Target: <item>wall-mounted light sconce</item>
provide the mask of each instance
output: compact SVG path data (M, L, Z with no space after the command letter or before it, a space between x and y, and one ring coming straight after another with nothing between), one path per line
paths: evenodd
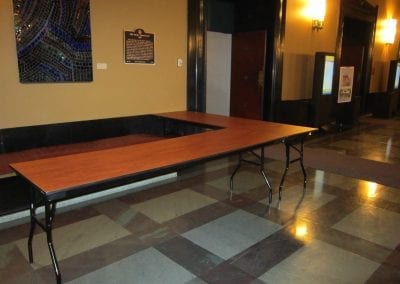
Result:
M314 31L318 31L322 29L323 28L326 10L326 0L309 0L309 16L311 17L312 23L312 30Z
M397 20L395 19L385 19L383 23L382 40L384 44L393 44L395 40L396 32Z
M316 19L312 19L312 30L314 31L318 31L322 29L323 29L323 25L324 21Z

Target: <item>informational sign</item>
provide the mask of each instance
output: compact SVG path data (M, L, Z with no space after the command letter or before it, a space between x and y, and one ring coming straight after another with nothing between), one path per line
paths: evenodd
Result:
M350 102L352 98L353 83L354 75L354 66L341 66L340 69L339 89L338 94L338 103L343 103Z
M155 58L154 51L154 34L149 33L145 33L144 29L137 29L134 31L124 31L124 51L125 63L132 64L155 64L154 56Z

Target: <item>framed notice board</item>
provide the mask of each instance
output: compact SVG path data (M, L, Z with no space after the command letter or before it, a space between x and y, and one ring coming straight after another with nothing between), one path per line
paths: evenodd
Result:
M124 31L124 62L128 64L155 64L154 43L154 34L147 33L142 29L137 29L134 31Z

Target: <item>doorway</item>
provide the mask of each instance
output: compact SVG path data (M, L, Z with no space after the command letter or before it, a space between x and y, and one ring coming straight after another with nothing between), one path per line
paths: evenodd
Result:
M266 51L266 35L265 24L262 20L265 16L267 5L256 0L248 1L206 0L207 7L206 58L206 112L211 113L262 120L264 116L264 98ZM258 12L254 13L256 7Z
M367 73L369 44L373 35L373 26L370 22L347 17L344 17L342 46L341 49L340 66L354 66L353 89L352 96L353 94L354 108L361 114L366 114L366 103L369 90L369 74Z
M338 60L338 66L354 66L352 101L348 103L337 104L337 117L340 122L351 124L355 121L360 114L365 114L369 111L368 100L370 82L372 65L372 53L378 9L378 7L370 4L366 1L345 1L341 0L341 11L340 16L336 52L336 56Z
M210 54L208 47L208 32L218 32L213 25L227 27L225 14L231 10L225 7L233 7L231 36L237 33L263 31L265 35L264 46L264 57L261 66L256 72L255 88L261 96L256 111L252 116L265 120L276 120L276 107L281 98L282 71L283 59L281 46L284 39L284 29L286 0L275 0L271 1L259 0L188 0L189 19L188 24L188 67L187 90L187 110L204 112L210 108L210 103L213 104L207 96L209 84L210 71L209 66L217 62L209 62ZM225 39L229 41L229 37L220 37L223 46ZM216 57L221 61L226 55ZM222 14L211 16L216 11ZM216 4L225 9L215 8ZM229 96L229 110L231 105ZM229 88L233 86L229 83ZM218 86L213 86L218 90Z

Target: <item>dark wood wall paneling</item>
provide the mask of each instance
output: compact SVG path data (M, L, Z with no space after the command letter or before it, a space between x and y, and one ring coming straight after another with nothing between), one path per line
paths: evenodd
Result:
M188 26L187 61L187 110L194 111L205 112L206 108L206 100L205 87L206 87L205 50L206 8L205 0L188 0Z

